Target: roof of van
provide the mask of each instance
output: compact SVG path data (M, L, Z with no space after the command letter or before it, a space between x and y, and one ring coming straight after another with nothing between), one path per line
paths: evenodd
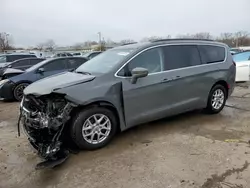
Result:
M125 44L124 45L113 48L114 50L119 49L135 49L148 47L153 46L160 44L165 44L186 43L203 44L209 44L227 46L226 44L212 40L206 39L200 39L182 38L178 38L174 39L164 39L156 40L149 42L144 42Z

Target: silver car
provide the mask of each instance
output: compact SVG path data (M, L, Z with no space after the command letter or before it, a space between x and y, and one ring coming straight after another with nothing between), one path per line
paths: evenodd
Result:
M208 40L176 39L171 39L120 46L102 53L79 67L76 71L63 73L40 80L28 86L24 91L24 97L21 104L21 116L23 120L23 126L32 145L38 150L40 155L47 159L56 156L58 152L65 147L65 139L70 139L81 149L91 150L103 147L109 143L117 131L123 131L136 125L196 109L205 109L208 113L215 114L220 112L233 91L235 83L235 73L236 69L228 45Z

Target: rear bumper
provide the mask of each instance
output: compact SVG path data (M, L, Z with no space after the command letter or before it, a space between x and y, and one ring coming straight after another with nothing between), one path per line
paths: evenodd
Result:
M0 85L0 98L6 99L9 100L14 99L13 91L15 86L15 83L9 81L7 82L2 85Z

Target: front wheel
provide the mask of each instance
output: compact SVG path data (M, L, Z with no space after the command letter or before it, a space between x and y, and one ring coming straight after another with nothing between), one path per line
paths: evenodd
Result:
M102 107L93 107L95 106L84 109L76 115L76 116L73 120L71 130L71 137L80 149L93 150L104 147L105 146L109 143L114 136L116 132L118 124L117 122L117 118L116 117L112 111L106 108Z
M18 84L14 89L13 93L14 97L17 101L21 101L23 96L23 92L25 88L30 84L27 83L20 83L22 84Z
M205 108L206 112L207 112L211 114L216 114L220 112L224 107L226 102L227 96L227 91L225 87L219 84L217 85L215 85L211 90L209 95L206 110Z

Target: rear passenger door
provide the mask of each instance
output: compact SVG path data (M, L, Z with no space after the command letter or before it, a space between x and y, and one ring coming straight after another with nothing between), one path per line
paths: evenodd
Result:
M203 81L204 81L205 74L201 74L203 67L201 66L202 64L197 45L181 44L183 45L170 45L162 47L164 56L164 65L165 77L163 81L164 87L169 89L164 90L164 95L169 96L164 101L166 114L171 115L199 108L204 106L204 102L202 97L200 93L204 85Z

